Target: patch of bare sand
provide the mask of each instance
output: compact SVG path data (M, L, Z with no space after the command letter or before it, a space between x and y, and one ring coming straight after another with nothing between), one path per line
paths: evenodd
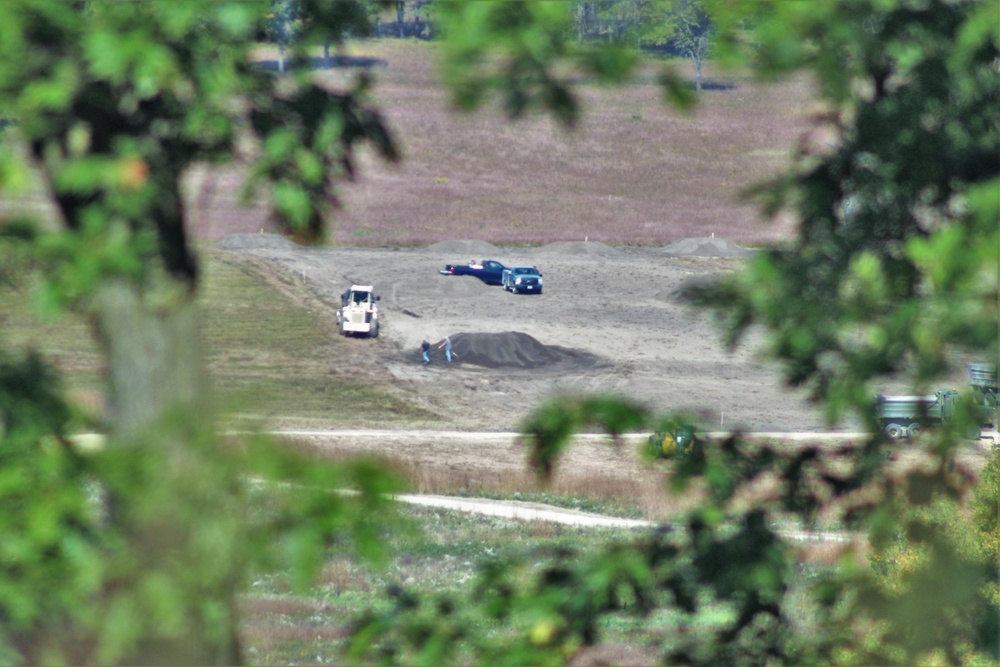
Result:
M668 256L685 257L697 256L702 257L732 257L745 258L750 256L752 252L726 239L711 237L706 238L693 238L683 239L670 244L662 249L663 254Z

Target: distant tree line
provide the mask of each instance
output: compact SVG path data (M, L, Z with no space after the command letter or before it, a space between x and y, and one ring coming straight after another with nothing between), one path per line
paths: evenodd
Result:
M715 26L702 0L571 0L573 38L579 43L607 42L621 44L666 55L690 59L696 67L695 79L697 90L701 88L702 65L709 58ZM350 31L342 36L371 36L383 38L401 38L434 39L440 32L436 15L437 3L433 0L365 0L357 4L364 8L363 16L355 16ZM265 29L267 39L279 47L279 69L284 70L284 54L289 45L300 37L316 12L342 5L341 0L270 0ZM325 56L328 60L331 44L328 40L325 44Z

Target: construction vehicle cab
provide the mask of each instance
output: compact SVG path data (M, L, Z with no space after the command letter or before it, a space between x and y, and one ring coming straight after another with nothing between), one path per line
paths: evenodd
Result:
M341 308L337 310L336 315L340 334L345 336L351 334L366 335L373 338L378 336L380 326L377 302L381 297L376 296L371 285L353 285L341 295Z

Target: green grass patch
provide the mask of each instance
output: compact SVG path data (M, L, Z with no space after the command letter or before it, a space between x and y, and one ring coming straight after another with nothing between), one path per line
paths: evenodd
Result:
M303 598L293 596L284 576L276 575L256 577L245 592L241 606L246 611L241 615L244 646L250 662L261 664L298 664L315 661L318 655L330 662L343 662L348 639L335 636L366 610L385 611L393 603L386 590L397 586L427 598L446 593L465 600L472 599L480 568L487 563L508 558L543 563L546 555L565 548L595 550L614 542L635 538L636 532L623 529L592 529L541 522L527 522L424 507L400 506L399 511L407 521L406 527L385 534L389 556L384 566L376 569L357 562L345 549L334 552L311 593ZM511 631L477 617L468 617L477 634L494 637ZM616 635L639 635L634 627L625 623Z
M259 276L253 274L236 262L216 253L204 252L201 257L203 272L198 296L207 365L222 412L241 415L240 423L264 427L270 417L286 420L321 420L347 426L435 421L436 416L339 369L350 356L349 345L317 317ZM87 319L77 312L42 318L33 304L38 268L15 246L5 245L0 248L3 269L0 276L0 346L6 349L34 349L41 353L63 373L66 388L77 398L97 407L102 393L104 362Z
M81 315L74 313L50 313L43 316L35 303L36 297L34 276L36 268L23 247L13 244L0 244L0 349L10 352L30 350L40 353L52 364L63 372L63 384L73 396L92 396L100 390L104 371L104 363L89 324Z
M400 424L435 419L430 413L342 371L351 354L348 344L327 324L259 277L250 273L237 262L208 252L200 299L203 306L202 324L209 366L224 411L270 417L329 420L341 425L358 426L386 422Z
M594 555L611 546L642 539L642 531L623 529L591 529L540 522L528 522L421 507L399 507L411 529L386 533L389 556L383 568L372 568L358 562L341 549L333 553L318 582L306 596L294 597L282 576L259 577L244 593L241 606L254 612L242 615L243 643L251 662L274 664L300 664L318 659L337 663L346 662L347 630L364 611L386 612L392 603L388 589L405 590L426 601L446 596L466 602L478 599L477 585L482 566L497 562L519 562L529 567L518 570L517 585L526 584L558 553L575 553L579 559ZM599 624L602 641L626 651L613 664L633 664L639 655L644 663L687 632L695 637L716 630L731 620L735 608L703 591L697 616L689 616L667 603L648 616L619 613L605 615ZM514 618L504 626L460 607L457 614L468 633L500 646L525 620ZM804 588L821 569L801 567L793 582L794 625L806 627L813 614Z

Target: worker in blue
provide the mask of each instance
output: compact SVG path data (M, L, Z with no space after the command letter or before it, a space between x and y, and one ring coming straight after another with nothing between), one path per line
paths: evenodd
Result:
M452 343L450 337L446 336L444 343L444 347L446 358L449 363L452 361Z
M426 365L430 363L429 353L430 345L428 341L424 340L421 345L422 356L423 358L423 363Z

